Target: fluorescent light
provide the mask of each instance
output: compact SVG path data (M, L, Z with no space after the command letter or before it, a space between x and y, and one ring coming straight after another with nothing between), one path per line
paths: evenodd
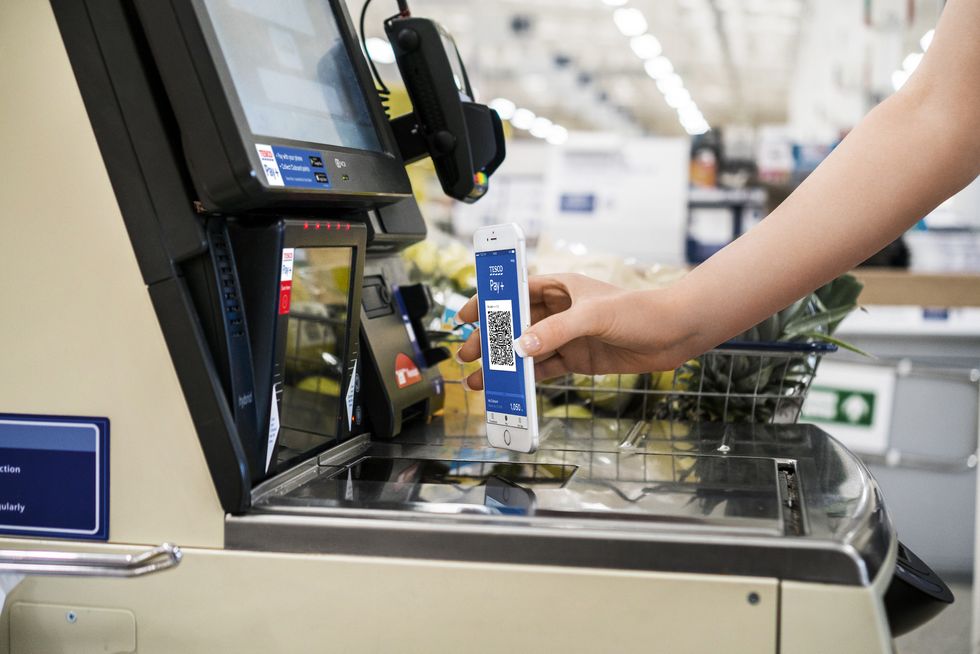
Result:
M510 120L513 116L516 110L516 106L515 103L505 98L496 98L489 103L489 107L496 110L501 120Z
M705 122L699 124L693 125L685 125L684 127L686 132L690 135L700 135L705 133L710 130L710 126Z
M667 104L671 107L676 109L691 101L691 97L690 93L682 87L669 89L664 95Z
M687 121L694 122L703 120L703 116L698 108L695 104L692 103L678 109L678 116L682 123Z
M650 77L656 80L661 79L673 73L673 65L667 57L663 56L659 56L648 60L644 63L645 70Z
M647 22L643 12L636 8L625 7L614 10L613 18L614 22L622 34L629 37L643 35L647 30Z
M392 47L386 40L376 37L371 37L366 40L366 45L367 53L371 60L377 63L384 64L390 64L395 62L395 56Z
M567 129L559 125L552 125L546 137L547 142L554 145L563 145L568 139L568 133Z
M626 4L630 0L602 0L603 4L612 7L620 7Z
M921 53L909 53L902 62L903 70L910 74L915 70L921 61L923 54Z
M658 39L650 34L645 34L631 38L630 44L633 51L639 58L646 60L651 60L661 54L662 47Z
M935 30L931 29L921 37L920 41L920 45L923 51L927 51L933 41Z
M543 117L536 117L529 130L532 136L539 138L544 138L549 134L553 124L551 120Z
M673 73L657 80L657 87L661 92L666 94L669 90L683 87L683 81L680 76L675 73Z
M536 117L532 111L524 108L517 108L514 112L510 122L516 128L526 130L530 128L534 122Z
M909 77L909 73L903 70L897 70L892 73L891 81L892 81L893 88L897 91L903 86Z

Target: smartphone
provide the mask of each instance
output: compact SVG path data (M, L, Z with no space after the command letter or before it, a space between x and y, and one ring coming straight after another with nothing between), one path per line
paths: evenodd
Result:
M525 239L522 229L515 223L482 227L474 235L482 358L488 441L494 447L532 453L538 446L538 425L536 411L534 369L533 359L518 357L512 344L530 325L529 295L526 264Z

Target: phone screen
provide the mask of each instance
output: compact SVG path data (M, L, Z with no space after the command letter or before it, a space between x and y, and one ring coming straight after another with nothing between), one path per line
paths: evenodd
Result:
M519 298L520 280L515 249L476 252L477 283L480 308L481 338L483 361L484 392L488 422L527 428L527 415L524 360L517 356L513 348L513 340L520 336L522 323Z

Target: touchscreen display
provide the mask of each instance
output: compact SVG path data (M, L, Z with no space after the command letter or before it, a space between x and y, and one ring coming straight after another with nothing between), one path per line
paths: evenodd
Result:
M346 415L342 402L346 389L342 388L347 357L346 346L349 313L350 283L353 249L349 247L295 248L288 311L280 422L280 464L310 450L332 442L340 435L341 418Z
M250 129L253 135L376 151L383 150L336 19L327 0L203 0Z
M514 249L476 252L478 292L480 306L481 336L486 409L490 419L494 413L527 417L524 360L517 356L513 348L513 340L520 335L521 320L519 294L519 274L517 264L517 255Z

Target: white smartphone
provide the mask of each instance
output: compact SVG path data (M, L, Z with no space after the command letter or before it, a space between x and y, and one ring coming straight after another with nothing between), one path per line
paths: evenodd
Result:
M487 420L486 431L490 445L522 452L534 452L538 446L538 425L536 411L534 365L532 358L523 359L514 352L513 343L530 325L530 308L524 233L516 223L483 227L474 234L484 387Z

